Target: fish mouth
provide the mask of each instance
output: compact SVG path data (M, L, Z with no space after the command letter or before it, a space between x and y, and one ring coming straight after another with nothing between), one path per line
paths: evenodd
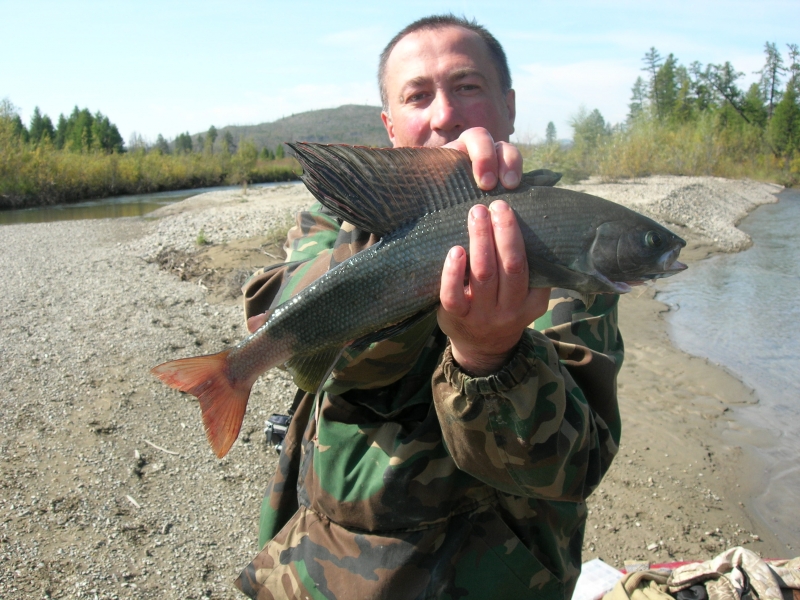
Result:
M658 272L648 275L647 278L656 279L668 277L688 269L687 265L677 260L682 246L673 249L663 254L657 263L658 268Z
M641 279L626 282L622 285L633 286L641 285L650 280L658 279L668 277L681 272L687 269L687 265L677 260L682 246L664 253L656 263L658 269L656 272L644 275Z

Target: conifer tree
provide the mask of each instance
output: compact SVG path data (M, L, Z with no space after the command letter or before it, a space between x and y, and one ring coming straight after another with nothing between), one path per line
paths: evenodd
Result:
M639 76L636 80L632 89L631 101L628 106L629 106L628 120L631 122L634 121L642 115L645 109L647 101L647 95L646 86L644 80Z
M42 116L38 106L34 110L29 129L29 138L32 143L36 145L40 142L43 136L48 137L52 142L52 124L48 116L47 121L50 127L49 132L46 126L45 117Z
M56 129L55 135L54 142L56 149L63 149L65 145L66 140L67 126L68 128L67 120L62 113L59 117L58 122Z
M660 99L658 95L658 89L656 85L656 78L659 70L664 61L658 51L652 46L642 59L645 65L641 70L646 71L650 74L649 89L649 97L654 106L655 112L658 116Z
M208 144L208 151L213 154L213 150L214 144L218 136L218 133L215 126L211 125L208 130L206 139Z
M774 151L778 155L789 156L794 152L800 152L800 108L794 82L790 81L787 85L781 100L777 105L769 124L769 139Z
M154 150L162 154L170 154L170 150L169 145L165 138L159 133L154 146Z
M667 58L657 70L653 84L653 98L657 117L662 120L668 119L672 114L677 101L678 89L676 74L677 61L672 53Z
M556 143L557 139L557 135L556 128L553 122L549 121L546 128L545 141L548 145Z
M783 60L781 55L774 43L766 42L764 50L766 57L766 61L764 66L761 70L756 72L760 77L759 87L762 93L762 97L766 104L768 118L772 118L775 107L780 100L781 93L780 88L780 77L786 73L786 69L783 65Z

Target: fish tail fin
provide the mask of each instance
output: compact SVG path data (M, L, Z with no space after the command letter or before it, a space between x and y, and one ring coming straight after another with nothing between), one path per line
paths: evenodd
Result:
M214 452L220 458L225 456L239 434L253 381L236 382L229 379L226 371L228 350L217 354L180 359L163 363L151 369L152 373L168 386L196 396L200 403L203 420L207 437Z

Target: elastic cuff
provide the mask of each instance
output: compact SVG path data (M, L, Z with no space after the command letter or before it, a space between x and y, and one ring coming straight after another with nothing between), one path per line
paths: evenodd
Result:
M535 368L535 364L538 359L535 350L535 344L530 333L526 330L514 350L511 359L497 372L488 376L474 377L469 375L462 370L453 358L451 345L449 339L442 358L442 371L447 382L461 393L468 397L479 395L503 393L512 389L524 382Z

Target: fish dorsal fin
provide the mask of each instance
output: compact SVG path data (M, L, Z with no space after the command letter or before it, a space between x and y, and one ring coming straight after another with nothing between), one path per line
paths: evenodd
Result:
M321 144L299 142L289 144L304 169L303 182L316 198L339 217L363 230L383 236L428 213L479 199L485 195L475 184L468 156L456 150L440 148L387 148L379 149L355 146Z
M554 186L562 178L562 174L546 169L538 169L524 174L523 173L521 181L524 184L532 186Z

